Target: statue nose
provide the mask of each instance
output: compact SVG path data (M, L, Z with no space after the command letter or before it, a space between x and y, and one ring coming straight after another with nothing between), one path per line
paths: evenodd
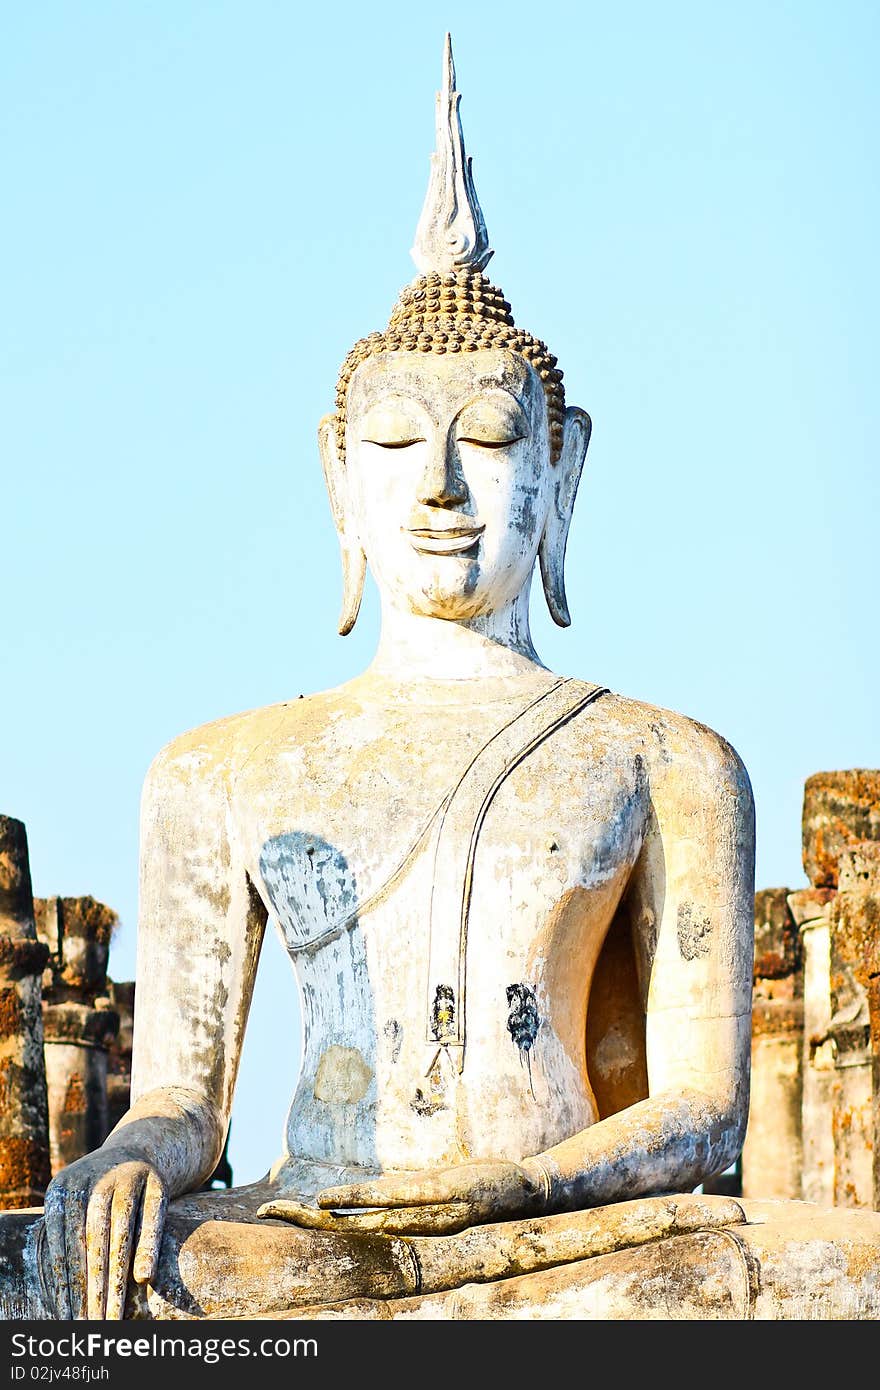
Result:
M468 497L468 491L461 469L460 461L454 439L450 437L443 441L438 441L431 449L418 485L417 497L421 505L450 507L464 503Z

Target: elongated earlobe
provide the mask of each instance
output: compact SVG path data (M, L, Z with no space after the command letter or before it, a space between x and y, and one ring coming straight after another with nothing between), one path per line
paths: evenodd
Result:
M564 571L565 553L575 498L591 434L591 421L589 415L579 407L568 407L565 412L561 455L553 468L555 485L550 508L539 548L539 558L544 591L550 613L557 626L568 627L571 621L565 590Z
M339 635L348 635L354 627L362 600L366 571L366 558L359 546L348 547L342 544L341 553L343 580L343 597L338 626Z
M345 469L338 455L335 434L335 416L331 414L322 418L318 428L319 450L332 513L339 540L342 564L343 596L338 628L340 635L347 635L354 627L362 600L366 571L366 558L357 535L353 520Z

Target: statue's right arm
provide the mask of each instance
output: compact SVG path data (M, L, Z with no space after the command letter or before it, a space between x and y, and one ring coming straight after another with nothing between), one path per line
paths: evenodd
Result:
M46 1250L58 1317L121 1318L130 1274L141 1284L154 1278L168 1199L197 1188L211 1174L222 1152L266 915L242 864L228 812L226 741L213 726L175 741L157 757L148 774L142 800L137 981L131 1107L100 1149L62 1170L47 1190L45 1208Z

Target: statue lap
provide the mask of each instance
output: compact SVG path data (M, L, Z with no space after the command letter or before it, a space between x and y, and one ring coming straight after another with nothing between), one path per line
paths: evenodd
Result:
M312 1231L256 1217L257 1208L276 1191L268 1182L227 1191L192 1194L170 1204L156 1281L145 1290L132 1284L125 1315L137 1319L265 1318L375 1320L578 1320L677 1319L743 1320L880 1319L880 1212L820 1208L803 1202L700 1198L705 1226L651 1240L649 1227L664 1206L693 1198L649 1198L529 1222L531 1246L544 1235L576 1237L585 1220L609 1227L625 1211L635 1243L583 1258L481 1282L473 1280L473 1243L520 1241L519 1222L469 1229L455 1236L410 1238ZM52 1318L39 1273L41 1210L33 1209L0 1215L0 1317L13 1320ZM449 1288L419 1293L422 1275L447 1262Z

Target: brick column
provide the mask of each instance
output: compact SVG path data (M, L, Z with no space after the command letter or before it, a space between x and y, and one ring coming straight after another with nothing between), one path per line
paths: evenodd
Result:
M810 1154L805 1141L805 1174L822 1175L816 1193L806 1187L805 1195L842 1206L868 1207L876 1203L875 1152L878 1064L877 944L880 921L878 910L880 876L880 770L854 769L815 774L806 780L803 813L803 863L816 895L826 895L821 916L809 921L802 915L804 944L813 960L814 1016L807 1030L812 1082L808 1084L805 1070L805 1134L811 1127L816 1142ZM807 1117L808 1092L812 1096L811 1117ZM809 898L809 891L790 900ZM827 1122L818 1112L827 1109Z
M802 843L803 867L813 887L837 888L840 857L844 850L862 841L880 841L880 770L854 769L813 774L805 781L802 823Z
M802 889L789 895L788 902L793 920L799 931L803 956L802 1148L803 1152L802 1197L827 1207L834 1203L834 1146L832 1130L833 1093L835 1084L834 1049L829 1034L831 1015L830 988L830 930L829 911L834 889Z
M755 897L755 943L750 1116L742 1157L742 1190L745 1197L801 1198L803 1070L803 1027L804 1015L802 953L798 932L788 902L788 888L760 890Z
M46 1078L44 1065L41 1008L41 976L48 952L36 936L26 832L23 822L0 815L0 1210L39 1205L50 1176Z
M868 841L851 845L841 853L839 864L839 891L831 910L831 987L833 1012L829 1032L835 1043L838 1080L833 1119L836 1170L835 1199L838 1205L880 1208L880 1195L876 1190L879 1102L876 1080L880 1050L880 1018L877 987L880 970L880 842Z

